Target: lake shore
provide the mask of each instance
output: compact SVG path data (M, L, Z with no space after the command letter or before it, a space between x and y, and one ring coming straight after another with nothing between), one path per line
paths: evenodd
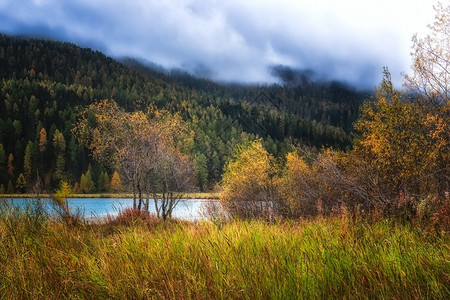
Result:
M118 194L110 193L96 193L94 194L71 194L69 198L133 198L133 193L116 193ZM198 199L211 200L215 200L219 199L220 192L206 192L202 193L181 193L181 199ZM54 195L50 194L40 194L38 195L29 193L31 194L23 193L25 194L1 194L0 199L3 198L50 198Z

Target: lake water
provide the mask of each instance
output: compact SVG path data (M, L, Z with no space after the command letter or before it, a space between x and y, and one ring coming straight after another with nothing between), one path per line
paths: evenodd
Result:
M109 215L113 216L118 214L118 211L133 207L133 198L68 198L68 204L69 208L74 211L79 207L84 213L85 217L89 219L96 218L103 218ZM208 202L208 200L198 199L187 199L180 201L173 211L172 216L173 218L177 218L185 220L198 220L203 218L202 214L204 205ZM12 200L15 205L22 206L32 202L32 199L20 198L14 198ZM156 213L156 212L153 200L150 200L149 207L150 212ZM11 202L10 198L6 201Z

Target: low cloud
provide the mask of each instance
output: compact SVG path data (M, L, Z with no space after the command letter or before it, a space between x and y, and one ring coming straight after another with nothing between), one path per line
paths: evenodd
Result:
M237 1L174 0L170 1L150 0L119 1L115 0L80 0L76 1L60 0L3 0L0 4L0 32L36 36L73 42L103 51L109 55L117 57L127 56L153 62L168 68L180 68L195 74L222 81L245 82L274 82L280 79L271 72L271 66L283 65L296 69L311 69L320 77L344 81L364 87L372 87L378 83L383 66L389 66L395 80L400 81L399 72L408 72L410 61L409 57L411 36L433 21L432 6L424 1L394 1L382 0L374 2L320 0L312 2L287 0L271 1Z

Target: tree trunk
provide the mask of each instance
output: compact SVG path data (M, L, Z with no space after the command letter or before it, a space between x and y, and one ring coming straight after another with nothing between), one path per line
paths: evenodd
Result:
M136 209L137 208L136 195L136 190L134 182L132 185L133 193L133 209Z

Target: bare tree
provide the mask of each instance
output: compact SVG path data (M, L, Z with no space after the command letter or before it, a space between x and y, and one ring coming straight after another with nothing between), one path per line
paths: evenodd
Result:
M155 166L148 175L148 190L153 196L155 208L158 216L165 220L172 217L173 210L181 200L182 192L186 192L194 189L193 166L190 160L184 155L176 149L172 149L167 149L159 158ZM148 196L147 198L146 205L148 209Z
M445 6L440 3L435 7L436 14L434 23L428 26L431 31L426 37L420 38L417 34L412 37L413 47L413 51L411 54L413 61L412 67L413 71L413 75L405 75L406 82L405 85L413 91L422 96L435 103L441 103L445 104L449 101L450 67L450 5Z

